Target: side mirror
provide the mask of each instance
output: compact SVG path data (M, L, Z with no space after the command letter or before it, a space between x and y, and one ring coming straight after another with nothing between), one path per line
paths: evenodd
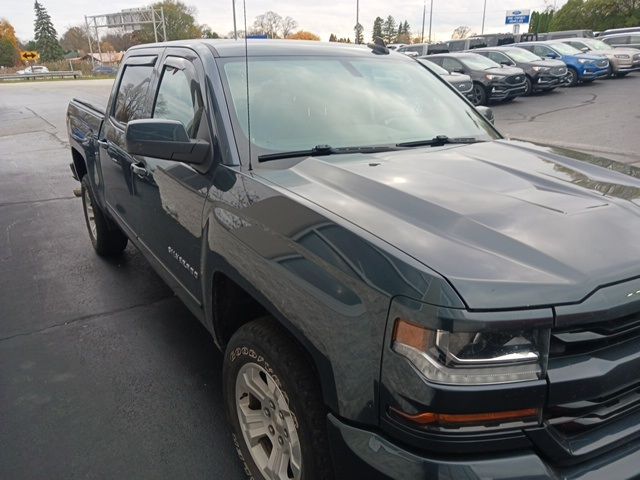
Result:
M512 62L508 60L504 60L500 62L500 65L505 66L514 66L513 62Z
M173 120L156 119L131 120L127 125L125 132L126 149L129 154L145 156L194 164L201 164L206 161L209 150L209 144L202 140L196 140L190 139L184 126L181 122Z
M583 53L589 52L591 50L587 47L584 47L580 49Z
M464 69L460 68L455 68L451 71L454 73L464 74Z
M557 57L557 55L555 53L551 52L547 53L546 56L547 58L556 59Z
M484 106L476 106L476 110L480 113L493 125L494 125L495 119L494 114L491 108Z

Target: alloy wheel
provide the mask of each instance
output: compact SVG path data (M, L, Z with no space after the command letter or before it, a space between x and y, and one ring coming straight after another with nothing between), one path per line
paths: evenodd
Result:
M264 477L270 480L300 480L302 471L302 458L300 442L297 430L297 421L290 409L288 400L279 387L274 378L261 366L255 363L247 363L241 367L236 378L235 390L236 406L240 427L245 442L254 462Z
M87 222L89 226L90 234L93 240L97 240L97 229L94 209L89 192L89 190L85 188L84 191L84 205Z

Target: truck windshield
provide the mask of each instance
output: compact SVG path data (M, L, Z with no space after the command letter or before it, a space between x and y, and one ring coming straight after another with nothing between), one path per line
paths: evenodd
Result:
M433 138L439 135L485 140L500 137L487 121L434 74L417 62L402 58L371 56L374 58L345 58L310 56L253 57L249 61L249 88L252 152L255 156L273 153L312 149L316 145L330 145L335 148L393 145ZM221 59L225 87L232 106L231 111L235 134L239 141L247 142L247 88L244 57Z

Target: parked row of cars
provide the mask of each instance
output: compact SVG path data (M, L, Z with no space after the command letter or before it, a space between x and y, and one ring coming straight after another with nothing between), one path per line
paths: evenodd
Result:
M456 78L459 84L471 82L471 88L465 94L474 105L485 105L491 101L510 101L517 97L543 91L549 91L562 86L574 86L579 83L589 83L599 78L612 77L622 77L633 71L640 71L640 49L621 47L612 47L600 39L576 37L556 40L522 42L515 44L470 49L460 52L436 53L427 49L427 54L418 55L416 49L421 45L400 47L396 50L417 58L428 67L436 66L451 74L465 75L465 78Z

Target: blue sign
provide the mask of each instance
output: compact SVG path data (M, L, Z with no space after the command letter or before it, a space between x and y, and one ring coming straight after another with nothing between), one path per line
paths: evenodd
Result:
M522 24L526 24L530 22L530 10L513 10L511 11L507 11L506 14L505 24L507 25Z

